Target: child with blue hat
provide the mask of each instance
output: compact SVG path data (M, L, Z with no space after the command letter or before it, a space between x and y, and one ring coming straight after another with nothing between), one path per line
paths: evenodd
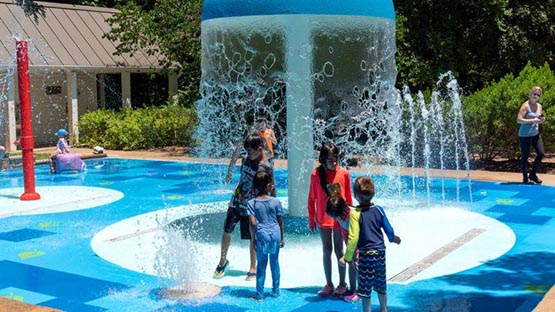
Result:
M59 137L58 138L56 153L56 155L51 156L50 168L50 172L55 174L56 170L56 159L58 154L63 154L70 153L68 144L66 138L68 134L68 131L62 128L56 131L55 135Z
M62 128L57 131L56 134L58 136L57 149L57 154L59 154L70 153L68 144L66 138L68 134L67 130L66 130Z
M62 136L63 137L67 136L68 133L67 130L66 130L62 128L60 130L59 128L55 134L58 136Z

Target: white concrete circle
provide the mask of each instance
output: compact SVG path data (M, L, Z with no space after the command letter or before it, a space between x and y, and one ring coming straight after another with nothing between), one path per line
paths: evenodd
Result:
M33 215L51 213L56 213L79 210L96 207L114 202L124 197L124 194L118 191L110 189L94 187L74 186L46 186L44 187L37 187L36 191L40 196L39 200L24 201L20 200L20 195L24 193L24 188L12 188L0 189L0 218L4 218L12 216Z
M220 279L211 278L220 255L220 241L204 243L194 239L185 239L182 234L164 229L164 225L185 217L199 215L209 218L209 214L223 212L227 209L227 201L214 203L189 205L147 213L115 223L101 230L92 240L91 246L98 255L108 261L134 271L177 279L180 283L195 282L204 282L222 286L232 285L243 286L254 286L253 282L243 281L249 265L248 241L240 241L238 227L236 228L228 255L230 266L225 276ZM457 208L440 207L425 209L410 209L405 206L398 210L386 208L404 206L400 201L377 203L383 205L396 234L403 238L400 245L387 243L387 273L390 278L411 267L438 250L443 249L462 235L474 229L479 229L483 232L435 261L432 265L402 283L407 283L454 273L475 267L504 254L514 245L516 239L513 231L503 223L484 215ZM320 237L316 234L308 236L285 236L286 246L280 251L281 287L288 288L312 286L321 286L326 283L322 266ZM334 263L333 268L334 283L338 283L337 268ZM211 229L219 234L223 230L219 227ZM286 208L288 199L280 198ZM268 267L267 279L271 279Z

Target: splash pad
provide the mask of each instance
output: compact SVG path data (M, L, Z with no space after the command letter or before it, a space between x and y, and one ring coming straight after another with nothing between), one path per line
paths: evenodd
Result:
M441 281L443 279L436 279L433 281L423 283L420 285L429 285L432 287L412 288L407 287L408 291L395 285L392 294L396 294L395 290L399 296L393 295L390 302L394 305L396 309L405 310L407 306L416 309L438 308L437 306L445 306L452 309L465 304L471 305L475 307L479 307L477 303L481 302L473 299L473 298L477 297L475 289L477 287L481 290L477 292L481 298L486 298L486 300L495 300L494 303L501 303L500 306L505 310L516 310L508 308L510 305L505 306L503 304L510 300L514 303L514 298L518 298L518 300L525 300L531 297L525 287L532 287L535 285L525 284L521 281L525 280L526 284L530 280L536 283L540 283L544 281L552 280L552 278L548 279L542 279L537 277L542 267L550 267L545 265L542 266L541 261L537 261L537 259L548 259L544 262L549 263L547 260L552 259L549 252L544 253L538 252L538 245L524 244L528 238L533 241L534 235L530 238L532 232L528 229L532 226L527 225L523 223L518 226L514 227L519 233L519 243L518 247L509 252L509 257L502 257L497 261L490 261L494 264L489 264L483 265L482 268L470 270L470 273L457 274L453 277L450 278L452 285L445 285L449 284ZM404 152L409 151L414 151L414 164L424 164L421 168L432 169L434 166L441 167L441 166L436 165L442 161L436 161L434 157L437 155L451 155L444 149L445 154L440 152L436 153L435 151L441 151L441 149L431 148L436 146L440 146L442 144L434 143L438 136L430 135L430 133L437 134L442 132L429 132L433 129L443 129L438 125L444 125L443 119L440 119L438 114L430 114L429 112L437 111L443 107L442 105L443 99L441 95L446 94L443 92L439 92L435 97L436 102L429 104L424 101L424 97L419 98L413 102L414 120L415 136L406 136L405 138L411 137L415 140L407 140L406 146L413 147L413 149L409 148L403 149L404 155L410 158L411 154ZM318 305L318 303L310 302L309 306L303 305L303 303L306 304L306 297L298 295L297 289L292 289L294 290L286 293L291 296L289 296L284 299L280 299L279 304L287 304L292 301L302 302L297 305L304 307L298 311L311 311L324 309L323 304ZM439 186L430 184L431 178L430 171L425 171L423 176L427 179L420 180L420 184L416 183L406 183L406 181L401 181L402 188L400 188L401 192L409 192L413 191L413 194L418 194L422 188L425 189L433 189ZM341 128L341 123L339 122L334 125L332 122L328 123L327 120L320 120L311 117L310 120L316 125L320 125L315 129L325 133L327 129L332 128L332 124L335 128ZM118 266L114 266L113 271L111 271L107 279L112 278L116 281L121 282L121 279L127 279L131 285L131 282L129 276L137 276L131 272L126 272L125 276L121 276L121 268ZM522 263L523 255L533 255L534 260L523 263L534 273L524 272L520 270L521 274L517 277L512 278L509 276L511 268L518 272L522 267ZM497 287L499 283L497 283L493 286L489 281L492 276L498 277L500 275L510 282L508 287L500 291ZM485 197L486 192L494 194L489 196L493 196L493 201L490 197L485 199L493 202L497 201L496 196L500 196L499 201L506 204L512 201L512 199L505 198L513 195L497 195L489 189L483 191L484 195L477 197ZM368 163L367 171L372 174L377 171L373 170L378 166L379 157L375 156L362 159ZM488 214L496 219L499 213L504 212L508 215L518 209L510 209L513 208L521 208L519 207L509 207L508 209L496 207ZM221 305L224 301L219 298L215 298L213 302L217 303L209 306L206 310L215 311L221 311ZM118 296L117 290L109 296L115 297L114 301L118 301L112 306L115 306L114 311L121 310L122 304L122 298ZM243 303L240 298L233 297L233 303L243 307L243 310L247 310L252 307L252 302ZM150 242L145 236L139 236L142 238L135 242L136 244L132 246L132 250L139 249L136 247L143 247L146 243ZM65 254L70 255L76 259L75 261L81 261L84 259L89 259L92 257L85 257L77 258L81 255L75 254L72 249L70 253ZM133 291L129 296L134 298L124 298L131 302L132 300L136 300L142 303L140 296L136 296ZM496 262L501 267L505 268L504 273L497 269L496 275L491 275L494 270L498 268L497 266L490 266L488 271L488 265L496 265ZM234 260L234 266L242 269L247 266L239 261ZM85 252L81 254L90 254L90 249L87 241L82 248ZM426 205L426 202L434 201L438 198L431 198L428 195L428 200L420 201L419 204ZM245 255L245 250L238 250L238 256L232 258L239 259ZM462 279L472 281L472 288L460 281ZM542 208L537 214L544 214L551 213L548 209ZM4 278L6 280L14 280L13 285L14 284L21 279L9 278L7 273ZM498 190L500 194L507 194L507 188L504 186L502 190ZM111 213L106 213L105 218L113 217L115 210ZM61 262L50 264L50 268L58 266L59 267ZM418 132L427 133L429 136L418 136ZM236 286L241 284L232 281L228 284ZM146 279L143 274L137 274L140 279ZM497 240L494 238L489 242L494 245ZM86 271L82 273L85 276L90 275L90 272ZM229 295L224 294L223 297L225 300L229 299ZM115 177L114 181L121 181L121 177ZM160 208L154 204L150 209L155 209ZM103 302L96 302L101 308L102 309ZM390 206L395 207L397 203L392 203L387 205ZM175 216L173 220L184 216L181 213L180 216ZM124 207L118 207L117 211L122 211ZM363 130L356 126L355 126L350 129L356 129ZM452 138L456 138L458 135L448 135ZM551 198L554 196L542 196L542 198ZM110 218L116 222L120 219L118 218ZM340 308L334 309L337 310L346 307L341 304ZM139 309L144 309L146 305L141 305ZM133 231L129 231L128 234L137 234ZM454 289L456 287L467 289L466 290ZM135 192L130 192L130 197L134 195ZM215 259L208 259L210 264ZM99 262L93 262L91 267L92 267ZM533 214L530 218L539 217ZM538 238L546 236L544 235L537 235ZM90 300L82 300L87 303L90 303ZM523 251L523 250L531 253L519 253ZM79 270L73 270L72 273L79 272ZM454 300L445 297L450 297L454 296ZM455 221L460 222L460 219L455 218ZM428 168L426 168L425 164L430 164ZM156 193L153 197L160 197ZM91 293L93 289L86 289ZM403 297L407 301L402 301L401 297ZM461 168L465 167L463 161ZM142 200L147 200L150 198L142 198ZM160 183L168 183L168 180ZM530 200L537 202L535 198ZM140 201L136 206L134 207L140 206ZM514 222L515 218L512 218L513 221L507 221L510 222ZM401 223L395 226L401 227ZM148 228L142 228L142 230L148 230ZM319 277L318 284L321 280L321 277ZM407 246L405 241L403 247ZM460 254L459 260L463 258ZM215 190L214 193L216 193L220 190ZM142 269L137 272L144 272ZM523 274L527 279L522 278ZM452 90L456 91L456 86ZM74 213L69 216L74 217ZM252 284L247 286L252 288ZM507 301L502 300L507 297ZM123 304L127 307L127 302ZM184 308L186 311L191 309ZM332 73L331 71L327 71L327 73ZM418 139L422 137L427 139ZM426 142L427 144L422 144L422 142ZM468 220L468 222L473 222L472 220ZM168 290L173 289L170 286ZM530 309L521 309L524 310L532 310ZM279 91L275 93L279 95ZM477 210L482 212L485 210ZM546 218L544 215L540 217ZM157 223L159 227L161 223ZM65 262L63 266L67 266ZM404 97L403 98L408 100L408 98ZM213 269L213 266L208 269ZM267 64L271 64L271 58L270 62ZM517 197L515 201L519 200ZM135 222L136 224L142 222ZM113 263L120 263L116 261ZM332 51L336 52L333 48ZM264 85L262 82L260 85ZM423 148L427 146L429 148ZM545 206L549 206L547 203ZM447 278L443 278L445 281ZM508 220L509 218L503 219ZM329 69L330 67L325 67ZM444 111L449 111L445 109ZM101 182L106 183L106 181ZM425 225L424 223L420 225ZM3 250L8 250L7 248Z
M212 274L218 254L218 239L232 184L226 190L212 183L218 175L225 175L227 167L214 165L207 170L204 164L107 158L97 161L104 166L93 166L94 162L88 160L89 169L84 180L80 175L49 175L46 167L39 166L37 172L40 182L49 185L104 186L126 194L121 200L92 209L21 216L16 213L2 222L4 239L0 241L6 261L0 262L4 284L13 287L5 289L2 295L25 295L25 301L67 310L83 310L83 303L92 306L98 310L119 311L123 309L169 311L287 310L292 311L355 311L361 307L336 300L318 300L315 293L321 286L323 276L320 268L318 236L289 233L297 229L306 230L305 218L296 228L295 218L288 218L286 245L280 258L284 271L282 297L255 304L248 297L254 293L254 284L245 282L244 277L247 268L246 243L236 239L232 240L230 273L220 280L213 279ZM461 200L469 205L450 214L447 204L428 210L426 194L417 193L417 210L409 193L403 202L392 198L382 203L403 240L402 246L387 246L390 260L407 260L410 254L418 264L417 254L426 248L429 254L475 228L489 229L416 276L422 280L390 283L388 302L391 310L430 310L438 306L447 306L454 309L471 305L478 311L486 311L494 304L505 311L531 311L539 299L537 285L548 284L553 276L553 244L540 238L548 236L553 222L553 188L546 186L522 186L518 184L473 181L474 200L471 205L466 194ZM157 252L166 245L175 250L175 262L187 267L190 262L200 262L202 270L191 280L219 285L222 293L202 302L161 298L157 293L161 287L170 288L177 285L155 272L154 267ZM507 242L507 237L485 227L481 221L489 219L506 224L516 237L513 247L500 256L492 254L490 260L477 261L477 266L435 277L427 275L452 266L452 262L465 265L476 252L488 252ZM191 244L214 247L201 249L202 253L182 253L182 249L172 247L184 241L155 240L151 238L173 228L168 225L179 218L189 223L192 234ZM20 174L13 170L0 172L1 188L21 187L12 192L14 202L20 203L17 197L23 186ZM29 228L40 229L59 234L17 242L5 241L25 233L30 235ZM60 290L57 301L34 301L23 289L49 295L54 286ZM57 277L51 283L27 284L22 277L45 278L52 273ZM281 197L286 195L286 174L279 168L276 173ZM18 260L18 252L45 251L44 257ZM433 203L441 202L439 179L431 184ZM454 180L447 180L447 201L455 200ZM36 270L24 274L18 269L30 261ZM308 265L300 275L289 270L298 268L299 264ZM40 194L60 194L39 187ZM98 242L102 242L108 249L97 252ZM388 262L388 270L394 271L398 264ZM91 285L89 281L91 276L100 278ZM142 262L148 252L151 262ZM405 208L413 213L401 216ZM73 195L59 197L71 201ZM430 238L446 240L431 243ZM82 287L63 287L69 283ZM383 180L376 176L380 189ZM404 181L410 189L410 177ZM300 257L311 261L294 261ZM210 240L205 245L200 239ZM420 236L428 242L423 245ZM302 252L308 249L308 257Z
M226 147L241 141L254 118L260 116L269 118L271 126L281 133L282 144L287 147L289 174L289 214L296 216L303 216L306 198L307 178L313 168L314 148L330 140L346 152L346 158L357 158L368 174L374 174L378 167L385 169L390 188L381 190L384 197L407 191L401 180L400 168L404 166L420 166L428 169L434 161L442 164L450 149L455 150L454 155L466 155L458 152L462 145L452 146L447 144L450 139L464 137L459 131L450 132L447 115L457 116L455 103L451 107L455 110L444 109L444 100L438 92L430 105L421 96L414 105L411 97L394 89L396 70L394 64L394 23L391 4L382 3L377 11L342 11L340 7L305 2L294 14L276 14L272 12L253 12L228 16L207 15L203 23L203 63L202 100L198 108L201 121L199 134L203 137L202 156L213 157L230 156ZM154 272L179 281L183 276L195 278L190 272L182 272L183 264L174 265L170 261L183 259L175 254L177 246L166 238L165 242L174 254L168 256L157 250ZM196 293L201 284L182 282L180 286L169 286L161 295L186 297ZM293 3L285 2L278 6L259 6L277 9L293 7ZM435 130L445 134L438 142L432 134ZM439 146L440 161L434 160L432 153ZM448 82L449 89L456 93L457 86ZM419 191L417 183L412 183L413 194ZM318 11L321 7L329 7L337 11ZM428 176L423 188L429 188L431 176ZM355 1L353 6L357 7L366 1ZM384 16L375 13L390 10ZM211 256L205 263L213 261Z
M427 206L434 205L429 195L434 172L448 168L469 170L456 81L449 76L443 77L428 103L421 93L415 101L408 90L398 91L394 86L397 73L395 63L395 29L394 10L391 1L352 1L347 4L336 1L245 1L213 0L204 2L202 17L202 56L201 99L197 103L199 122L197 133L200 140L199 156L210 158L231 157L235 146L240 145L258 117L265 117L278 136L279 145L286 151L288 173L287 213L291 217L306 216L306 200L309 179L317 149L325 142L333 142L343 151L344 159L361 168L368 175L384 172L386 179L379 190L380 198L400 197L411 191L414 200L422 190L427 194ZM157 253L153 274L167 276L178 281L187 277L196 280L211 273L199 274L199 270L184 272L183 263L175 264L177 246L167 237L169 229L164 225L180 219L176 217L156 225L162 236L153 238L174 253ZM218 246L203 246L195 262L211 263L218 257L210 251ZM194 231L185 224L180 230L186 242L195 245ZM411 184L402 180L402 167L413 168ZM414 168L424 168L425 180L418 179ZM296 229L307 227L303 222L292 224ZM302 244L289 247L298 252ZM318 284L315 278L308 283ZM190 282L178 282L186 286ZM243 284L235 278L234 283ZM457 202L459 185L457 181ZM445 181L441 188L445 191Z

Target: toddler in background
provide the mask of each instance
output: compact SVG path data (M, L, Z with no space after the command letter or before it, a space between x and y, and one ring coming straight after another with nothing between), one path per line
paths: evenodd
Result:
M50 170L51 174L56 172L56 159L58 154L63 154L70 153L69 147L66 138L68 134L67 130L63 129L60 129L55 133L58 137L57 147L55 155L51 156L50 166Z

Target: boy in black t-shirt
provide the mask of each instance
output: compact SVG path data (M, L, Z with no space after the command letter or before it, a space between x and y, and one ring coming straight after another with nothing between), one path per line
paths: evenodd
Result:
M265 153L264 148L264 139L256 135L251 135L245 140L244 145L248 155L243 159L241 167L241 176L238 184L230 201L224 225L224 231L222 235L220 260L216 269L213 275L214 278L220 278L225 275L225 271L229 265L227 254L231 239L231 235L237 223L240 223L241 239L251 239L249 225L249 221L247 211L247 202L256 195L253 189L253 179L255 174L260 171L264 171L270 175L272 180L272 185L274 185L273 167ZM251 240L250 247L250 267L245 280L256 280L256 253ZM271 195L275 197L275 187Z

